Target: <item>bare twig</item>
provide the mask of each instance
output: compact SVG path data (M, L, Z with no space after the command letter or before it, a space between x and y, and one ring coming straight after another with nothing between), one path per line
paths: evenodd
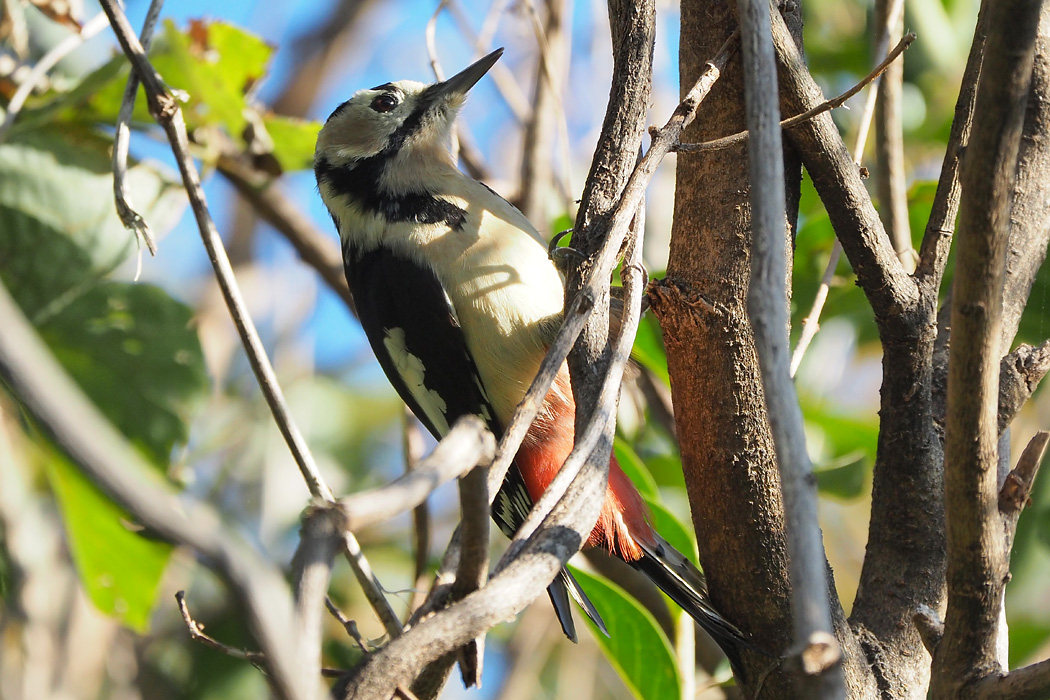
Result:
M877 89L871 90L877 94L875 122L876 130L876 157L878 168L877 186L883 219L898 256L908 272L914 272L918 256L912 245L910 225L908 217L907 186L904 158L902 111L903 61L891 65ZM886 47L894 37L899 37L903 30L902 10L904 0L877 0L876 5L875 20L879 38L876 42L876 57L884 50L880 45L884 40Z
M507 0L500 0L492 4L481 32L476 36L470 25L469 19L455 0L447 0L446 4L461 33L472 43L478 56L488 52L493 35L507 4ZM487 75L491 77L499 93L519 123L526 123L531 117L532 108L529 100L512 72L506 63L499 62L492 67Z
M365 654L370 654L372 650L368 646L359 631L356 622L346 617L338 607L332 602L330 598L325 597L325 605L330 614L339 622L350 637Z
M359 492L343 498L339 502L346 515L349 529L356 530L387 520L420 504L440 485L490 461L494 453L494 439L477 416L465 416L456 422L447 436L439 443L431 454L419 462L413 469L386 486L371 490Z
M102 31L108 24L104 14L99 14L86 23L80 33L72 33L53 47L38 60L14 93L6 106L6 114L0 126L0 143L3 139L24 106L25 102L33 90L55 65L87 40Z
M640 319L644 274L641 261L644 226L637 225L628 244L628 253L621 272L625 293L625 305L622 323L613 344L609 368L603 380L596 409L581 434L576 437L572 451L516 534L514 540L497 567L497 572L516 554L559 500L603 439L609 441L610 427L614 424L616 405L624 368L630 356Z
M941 285L941 281L948 257L961 195L959 176L962 154L969 140L977 88L982 67L987 21L987 2L982 2L978 16L971 47L963 73L945 156L942 165L930 215L920 245L919 260L915 275L921 288L928 289L928 293L936 294Z
M794 377L808 348L819 328L819 319L829 291L842 250L842 243L836 238L833 243L828 263L822 278L809 313L803 321L800 336L792 356L790 373ZM862 162L867 138L874 113L881 76L915 39L915 33L910 33L899 41L896 47L886 57L861 83L873 82L865 107L858 122L858 129L853 152L853 162L859 166ZM882 55L887 48L890 36L888 24L883 30L876 48L876 56ZM897 21L903 6L903 0L894 0L888 16L888 21Z
M1008 474L1005 482L999 492L998 503L999 510L1016 525L1016 519L1029 500L1034 481L1050 440L1050 431L1039 431L1032 438L1021 454L1014 469Z
M839 646L833 635L822 539L816 517L816 489L806 448L802 413L790 374L790 353L787 333L786 250L784 168L777 94L776 66L771 36L770 3L766 0L738 0L745 85L746 122L751 135L748 152L753 239L751 277L748 295L748 310L755 337L765 397L783 488L791 586L795 652L803 659L800 693L813 698L845 698L845 688Z
M537 73L532 98L533 109L531 117L524 125L521 166L521 186L516 202L523 213L532 221L539 223L550 221L549 211L550 193L555 175L552 159L556 133L561 141L563 165L568 159L564 151L567 140L564 136L564 110L560 95L561 80L554 77L562 75L567 54L562 17L565 9L563 0L546 0L547 12L547 25L543 26L534 3L530 0L527 4L538 46ZM563 179L561 188L564 194L567 189ZM572 205L569 201L564 203L567 210ZM568 171L563 171L563 177L569 177Z
M1001 602L1008 569L1007 554L997 506L998 423L997 418L999 362L1001 355L1002 290L1011 200L1041 3L1027 0L992 3L989 9L989 38L974 113L973 128L962 172L963 201L958 224L958 245L951 320L953 342L949 353L945 461L945 504L947 520L948 601L944 637L933 660L932 697L948 698L998 668L996 641Z
M168 136L206 249L213 266L219 286L245 348L247 356L275 420L312 495L328 503L334 502L334 496L322 477L302 435L292 418L253 322L249 316L220 237L208 210L199 176L189 151L184 119L178 104L167 91L115 0L102 0L101 4L125 53L129 57L145 88L151 114ZM359 582L373 607L391 635L400 634L401 624L384 595L352 532L348 530L345 534L344 550Z
M298 663L305 694L309 697L316 697L318 689L317 683L321 670L321 655L323 635L323 601L327 601L327 593L334 559L341 549L342 534L346 529L345 515L341 509L330 504L308 508L303 518L299 544L292 562L293 578L295 585L297 650L299 657Z
M856 168L829 115L822 114L786 132L787 137L798 144L798 149L826 208L831 222L856 273L858 281L872 306L879 324L897 309L914 307L918 300L918 288L899 261ZM820 90L813 80L783 19L777 11L772 16L773 37L778 59L781 94L793 108L805 111L822 103Z
M156 255L156 242L146 221L133 207L126 187L127 163L130 140L130 124L140 80L136 71L130 71L118 115L118 119L115 129L112 163L114 178L114 192L115 204L118 215L125 227L134 233L139 246L138 265L135 277L138 278L141 267L141 243L145 243L151 255ZM163 0L152 0L139 37L144 50L148 52L152 40L154 29L163 5Z
M408 608L409 615L420 606L425 598L426 594L430 548L430 515L428 501L425 499L412 510L412 521L414 558L413 593ZM402 441L406 474L416 470L423 455L423 436L420 424L406 405L402 413L403 422Z
M785 129L795 127L824 113L840 107L847 101L867 86L878 79L888 68L911 44L917 38L914 33L906 34L880 64L851 88L836 97L826 100L799 114L780 121L780 126ZM674 149L679 152L693 152L724 149L743 142L749 138L749 132L745 130L734 134L700 143L681 143Z
M181 616L189 634L190 638L222 653L232 658L244 660L260 668L266 668L266 658L262 653L235 648L220 642L204 632L204 627L193 618L188 608L186 600L185 591L181 590L174 593Z

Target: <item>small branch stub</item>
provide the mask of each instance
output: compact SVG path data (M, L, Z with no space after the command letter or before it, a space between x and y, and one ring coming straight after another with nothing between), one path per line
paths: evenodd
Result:
M1022 453L1014 469L1008 474L999 494L999 500L998 504L1000 512L1004 514L1018 514L1027 504L1035 478L1050 441L1050 431L1039 431L1030 441Z
M802 671L808 676L818 676L841 662L842 658L841 648L835 637L827 632L817 631L810 635L806 645L799 653Z
M919 604L913 616L913 621L919 633L920 638L924 646L932 656L944 635L944 624L936 610L928 606Z

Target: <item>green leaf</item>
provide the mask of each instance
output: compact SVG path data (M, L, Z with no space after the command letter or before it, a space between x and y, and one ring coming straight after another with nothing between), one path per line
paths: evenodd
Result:
M146 630L160 579L172 550L171 545L142 537L128 529L128 516L63 457L55 453L47 465L47 476L58 501L68 536L69 547L81 581L94 605L101 611L118 619L136 631L142 632Z
M265 76L273 50L266 42L242 29L221 21L193 21L186 31L179 30L171 20L167 20L150 50L150 61L169 87L186 92L188 100L181 106L189 131L206 126L222 126L231 137L240 138L246 124L247 93ZM119 57L84 80L92 93L79 113L67 115L82 121L85 117L99 123L111 124L115 121L123 95L129 69L125 58ZM152 124L144 94L140 89L137 97L132 121L139 124ZM82 99L86 91L77 89Z
M846 499L852 499L861 496L865 491L870 463L864 455L859 455L857 458L842 466L814 470L818 489L820 493Z
M632 358L651 371L667 385L670 386L666 354L663 343L662 334L658 321L651 315L644 315L641 320L636 338L631 353Z
M66 289L72 286L54 269L44 270L52 261L40 247L32 254L38 232L45 229L65 236L82 251L75 267L71 264L64 272L75 274L78 280L109 270L124 260L135 247L132 234L123 227L115 211L110 151L113 142L109 137L80 128L51 126L46 128L19 133L0 146L0 213L5 224L0 231L0 267L36 267L39 276L34 280L39 288ZM134 203L159 237L173 226L185 205L185 196L180 184L150 166L139 164L129 168L128 187ZM6 247L17 242L22 251L37 259L12 261Z
M179 31L169 19L164 25L163 40L150 56L154 66L169 85L186 92L189 98L183 106L188 128L195 129L204 126L222 125L230 136L239 137L245 126L246 94L265 74L273 49L261 39L227 23L198 21L192 23L186 32Z
M318 134L322 124L314 121L307 121L274 114L266 114L262 119L273 142L273 154L285 172L311 168Z
M609 632L608 638L600 632L588 618L587 622L603 651L632 693L641 700L680 700L680 679L671 644L651 614L632 597L619 587L604 579L573 567L569 567L601 614Z
M659 496L658 486L642 460L635 452L628 442L617 436L614 441L614 455L621 468L637 488L644 498L651 500L657 500Z
M196 405L204 398L208 385L200 342L191 324L193 312L190 308L170 298L166 292L152 285L105 282L88 290L48 319L38 329L61 363L116 427L155 464L162 469L168 465L172 448L187 439L189 418Z

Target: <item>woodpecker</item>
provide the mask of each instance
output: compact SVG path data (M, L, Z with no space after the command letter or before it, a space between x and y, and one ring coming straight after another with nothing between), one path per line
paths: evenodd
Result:
M319 134L313 163L319 191L340 235L346 277L366 336L389 380L420 421L439 439L461 415L480 415L498 439L535 376L563 317L563 281L538 233L522 213L487 186L461 173L448 148L455 118L469 91L503 54L500 48L444 82L428 85L411 81L392 82L357 92L334 110ZM613 459L601 514L585 545L604 549L641 571L699 623L734 660L747 638L711 606L703 574L653 530L641 495ZM505 535L512 536L561 467L573 446L575 407L567 370L563 365L494 502L492 516ZM569 572L563 569L547 590L565 635L577 641L568 596L572 596L602 632L608 633L598 612Z

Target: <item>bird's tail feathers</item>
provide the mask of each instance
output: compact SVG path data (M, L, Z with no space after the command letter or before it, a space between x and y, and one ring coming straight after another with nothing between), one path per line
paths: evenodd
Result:
M558 619L567 638L575 644L578 640L569 597L575 600L602 633L609 637L605 624L597 610L583 591L579 584L567 569L563 568L547 590Z
M631 564L644 574L700 625L718 644L726 654L734 668L739 668L740 648L755 648L743 632L720 614L710 602L705 578L701 572L684 556L658 535L653 533L654 544L638 543L643 552L643 557Z

